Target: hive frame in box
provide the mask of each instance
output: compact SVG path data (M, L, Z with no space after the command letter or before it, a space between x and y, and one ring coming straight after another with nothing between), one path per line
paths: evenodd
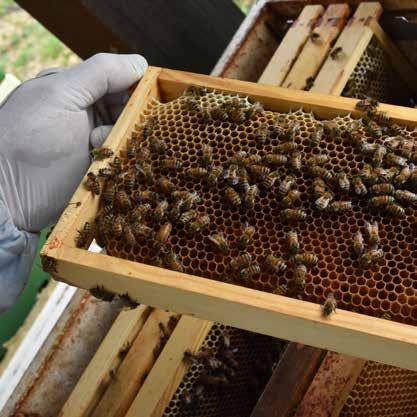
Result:
M203 318L233 326L354 356L415 370L417 369L417 329L411 326L340 310L329 319L322 318L320 305L189 275L86 251L75 247L74 238L84 222L92 219L98 207L98 199L80 185L43 249L41 255L55 259L56 271L53 275L58 279L86 289L101 286L115 293L128 293L130 297L139 302ZM341 114L360 115L354 106L357 100L258 85L251 83L151 67L140 83L105 144L116 152L122 149L138 117L150 101L156 99L167 101L177 98L188 85L203 86L217 90L247 95L262 102L268 110L285 111L302 107L305 111L312 111L322 118L331 118ZM388 112L394 122L411 127L417 126L417 110L388 105L381 105L381 110ZM96 171L107 163L99 160L90 167Z

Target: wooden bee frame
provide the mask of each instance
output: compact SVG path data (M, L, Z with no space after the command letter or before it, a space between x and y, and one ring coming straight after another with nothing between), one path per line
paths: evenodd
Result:
M55 278L76 286L89 289L99 286L118 294L126 293L137 302L207 319L251 331L409 369L417 370L417 331L414 327L347 311L339 310L329 318L323 318L320 305L250 289L121 259L102 254L91 253L75 247L74 239L83 222L92 220L98 208L98 202L84 186L80 185L40 254L56 260ZM321 94L298 91L159 68L150 67L138 86L106 142L106 146L117 152L123 148L138 116L152 99L167 101L177 98L190 85L201 86L217 90L245 95L261 102L268 110L279 111L300 108L313 112L323 119L351 113L359 117L359 113L355 108L356 100ZM417 110L389 105L381 105L380 109L387 112L394 122L412 127L417 126ZM95 161L90 168L95 172L106 165L106 161Z

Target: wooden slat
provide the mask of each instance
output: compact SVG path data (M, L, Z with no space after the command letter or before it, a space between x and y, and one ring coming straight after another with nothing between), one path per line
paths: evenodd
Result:
M371 24L371 28L375 37L378 41L384 50L391 64L394 69L401 77L402 81L408 85L416 94L417 90L417 72L392 41L383 30L377 21L373 21Z
M335 4L328 7L326 11L313 30L313 33L320 35L319 39L315 41L309 38L303 48L290 71L282 84L283 87L303 90L306 86L306 80L310 77L315 77L323 63L335 38L339 35L340 31L344 27L350 11L348 4Z
M361 3L339 37L334 48L342 47L342 55L337 59L333 59L329 55L317 76L314 84L310 91L340 95L342 92L351 74L362 56L372 37L373 33L369 26L371 22L378 19L382 12L382 8L379 2L371 2L367 3Z
M119 354L121 350L128 348L145 323L151 310L148 306L140 306L133 310L121 312L114 323L101 344L95 355L84 372L75 388L66 402L58 417L85 417L89 416L99 400L111 378L109 374L118 367L121 361Z
M291 28L287 32L284 38L263 73L258 82L262 84L281 85L281 84L299 53L301 49L307 40L313 26L325 9L319 5L313 6L305 6L299 17L293 24Z
M290 343L286 348L278 364L263 393L259 399L250 417L288 417L293 416L294 408L303 397L315 375L326 352L310 347L294 343Z
M160 341L160 334L159 323L166 325L172 313L166 312L162 310L155 309L150 315L142 329L134 341L127 355L118 369L114 379L110 383L102 398L91 415L91 417L123 417L126 413L142 385L147 374L151 369L155 362L154 349Z
M206 337L212 326L211 322L201 320L188 316L182 316L172 335L152 369L126 415L126 417L156 417L162 414L167 405L182 379L187 369L187 365L184 362L183 358L185 350L197 351L200 347Z
M366 361L346 355L342 355L332 352L328 352L314 379L302 401L298 407L294 417L338 417L347 397L360 374Z

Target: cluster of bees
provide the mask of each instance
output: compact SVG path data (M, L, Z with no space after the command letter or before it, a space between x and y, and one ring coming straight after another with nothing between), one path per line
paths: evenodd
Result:
M158 342L156 346L154 347L153 352L154 359L157 359L162 351L162 350L168 341L171 335L179 321L180 317L179 315L171 315L166 325L160 321L158 324L160 334Z
M182 393L182 402L186 410L194 410L204 398L206 393L216 389L220 389L229 385L236 377L236 372L239 367L239 362L234 358L238 348L232 348L230 338L226 333L222 333L220 337L220 346L216 354L211 348L203 349L196 353L189 351L184 352L184 361L188 364L199 364L203 365L203 370L200 375L193 388L193 391L185 390Z
M385 113L378 111L378 102L367 97L357 102L357 109L364 113L361 119L352 121L343 132L333 120L316 121L314 131L309 137L311 149L317 148L326 135L332 138L344 136L369 161L357 175L351 176L341 169L335 173L326 168L329 158L326 153L316 153L304 160L296 139L300 134L300 122L286 120L285 116L278 116L273 123L259 123L253 134L256 144L262 146L268 139L277 138L276 145L271 152L263 154L239 151L223 164L215 165L214 150L208 145L203 145L199 152L198 161L185 169L181 160L165 156L167 145L162 139L153 135L157 120L150 116L144 124L137 126L128 142L126 150L127 157L135 161L134 167L122 172L122 160L115 156L107 167L100 169L98 173L88 172L85 185L93 194L101 196L100 208L94 224L86 223L78 233L76 245L85 248L94 236L100 246L105 247L108 240L113 238L124 239L129 245L153 243L152 264L183 272L183 266L177 255L169 245L169 239L173 231L183 229L191 238L209 227L211 218L198 210L203 197L196 192L180 191L170 178L170 173L181 173L183 180L201 183L208 189L217 188L223 195L223 202L233 210L249 216L254 211L261 192L272 192L279 203L282 222L293 225L306 219L307 214L302 205L303 201L309 200L313 209L331 214L341 215L354 209L351 198L339 198L350 195L367 199L371 210L377 210L390 216L405 217L404 205L417 203L417 171L414 165L417 161L417 152L414 148L414 142L402 136L402 129L393 123ZM304 289L308 268L318 263L317 255L310 253L299 253L298 235L294 228L288 234L288 261L272 254L265 256L260 265L247 250L256 232L255 227L246 222L236 242L230 242L222 231L207 236L207 241L215 251L228 256L233 248L243 252L231 260L228 280L240 279L246 283L252 278L263 271L274 274L283 273L291 264L297 289ZM186 92L182 104L186 111L194 112L202 125L217 121L224 122L243 123L264 113L261 103L251 103L248 98L233 97L213 107L203 107L201 98L208 93L205 89L191 86ZM354 250L363 269L382 259L382 251L368 238L368 248L359 249L360 237L358 233L354 239ZM311 177L312 188L306 197L296 187L301 176ZM93 151L93 159L112 158L112 151L104 147ZM159 166L156 171L149 161L154 154L158 155ZM276 293L287 294L285 286L277 286ZM364 138L363 131L377 141L369 142ZM137 189L138 184L146 188Z

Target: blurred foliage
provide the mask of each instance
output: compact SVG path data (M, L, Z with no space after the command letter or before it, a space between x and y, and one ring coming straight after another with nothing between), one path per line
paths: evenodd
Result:
M255 4L257 0L234 0L234 1L242 11L243 13L248 14L249 11L253 4Z
M12 0L0 0L0 73L8 72L12 73L22 80L33 77L41 70L47 67L56 66L67 66L75 63L79 61L76 55L69 50L65 45L38 22L23 10Z

